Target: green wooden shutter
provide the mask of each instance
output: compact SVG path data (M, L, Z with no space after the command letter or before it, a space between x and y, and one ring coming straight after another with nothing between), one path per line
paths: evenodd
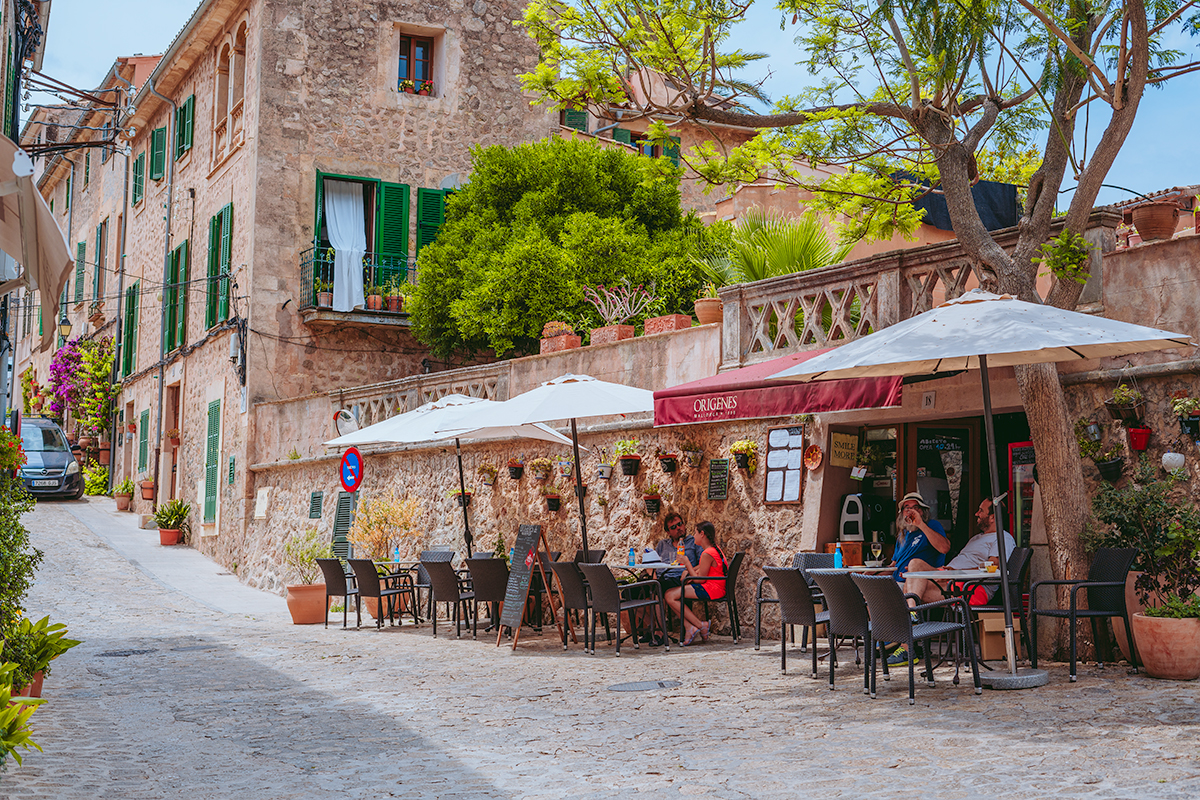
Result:
M565 126L584 132L588 132L588 116L586 111L574 110L566 110L564 114L564 122Z
M176 161L192 148L193 140L194 112L195 96L191 95L181 106L177 107L175 119L175 140L174 157Z
M219 271L220 215L210 218L209 231L207 285L205 324L206 329L214 326L217 321L217 317L219 286L217 278Z
M351 544L348 539L348 533L352 524L355 501L355 494L341 491L338 496L335 514L332 537L332 549L335 557L344 561L352 556Z
M613 140L627 144L632 144L632 131L628 129L616 128L613 132Z
M216 516L219 468L220 420L221 400L213 400L208 407L208 420L205 471L205 493L203 511L203 522L208 523L215 522Z
M83 185L85 189L89 185L90 177L90 151L85 152L84 169Z
M233 205L228 203L221 211L220 234L220 261L219 265L220 277L219 301L217 311L220 321L229 318L229 298L231 278Z
M145 169L145 154L143 151L133 162L132 176L133 180L132 193L132 203L135 205L142 201L144 193Z
M68 174L65 186L65 209L70 211L73 191L73 174Z
M155 180L160 180L164 177L166 162L167 130L165 126L154 130L151 135L150 162L150 179Z
M409 189L407 185L382 182L378 184L376 234L377 267L374 283L382 285L395 280L406 281L407 275L409 201Z
M310 519L318 519L322 516L323 510L323 491L315 491L310 494L310 506L308 515Z
M177 285L175 293L174 330L174 347L181 347L185 342L187 297L190 268L189 241L185 240L177 250L175 277Z
M419 188L417 194L417 207L416 252L418 256L424 246L434 241L441 226L444 222L444 212L447 191Z
M680 145L681 141L679 137L672 136L670 138L673 144L663 148L663 155L669 158L676 167L680 166Z
M38 336L40 337L44 335L43 330L43 322L42 309L39 304L38 311Z
M148 449L150 418L150 410L146 409L141 413L139 425L138 466L139 473L147 470L148 466Z
M104 244L103 240L104 228L103 224L96 227L95 252L95 263L93 279L93 291L92 296L94 300L99 300L101 291L101 278L102 272L101 267Z
M84 279L86 260L86 242L79 242L77 245L77 252L75 268L74 297L74 302L81 302L83 298Z
M318 171L316 176L315 199L314 230L314 248L321 247L321 230L323 219L323 189L325 174Z
M125 315L123 336L122 369L123 376L127 376L133 372L136 364L136 358L138 315L138 310L140 294L140 282L135 282L125 293Z

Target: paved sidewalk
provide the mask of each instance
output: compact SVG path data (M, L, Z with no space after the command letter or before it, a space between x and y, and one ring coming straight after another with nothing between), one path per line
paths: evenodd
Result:
M48 555L30 597L30 613L64 621L83 643L57 661L45 685L46 703L33 718L37 741L46 749L0 776L0 798L227 800L231 798L616 798L630 795L789 798L1195 798L1200 796L1200 685L1127 676L1123 667L1083 666L1078 684L1068 684L1063 666L1051 666L1051 685L1030 692L974 694L940 670L936 687L917 686L917 706L909 707L904 681L883 682L874 702L861 694L850 651L843 650L837 692L827 691L825 664L814 682L798 652L789 659L790 673L779 674L777 643L758 652L723 638L692 649L624 649L619 660L602 642L598 656L562 651L555 636L525 633L516 652L490 638L431 637L430 626L356 630L292 625L278 613L248 611L225 575L210 574L220 588L161 561L193 559L184 548L153 549L154 532L131 532L96 504L44 503L26 519L36 543ZM607 688L622 682L663 680L681 686L640 693L614 693Z

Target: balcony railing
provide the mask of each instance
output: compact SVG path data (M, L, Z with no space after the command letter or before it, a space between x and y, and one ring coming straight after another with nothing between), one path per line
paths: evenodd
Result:
M308 248L300 255L301 279L301 293L300 310L321 308L318 295L323 289L331 292L335 282L334 271L335 249L331 247ZM383 288L386 294L388 287L404 283L415 284L417 276L415 259L405 256L396 256L367 252L362 258L364 294L369 293L370 287L377 286ZM383 313L388 313L384 307Z
M413 410L421 405L454 393L491 400L508 400L508 383L511 366L507 361L455 369L444 372L419 375L391 381L328 393L335 410L345 409L351 412L361 426L371 425L398 414Z

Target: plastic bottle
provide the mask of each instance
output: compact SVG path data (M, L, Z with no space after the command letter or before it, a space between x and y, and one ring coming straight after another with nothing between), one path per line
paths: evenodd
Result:
M510 548L509 559L509 563L511 566L514 556L515 558L515 545L514 547Z
M834 567L839 569L843 567L843 557L841 543L839 542L835 544L834 561Z
M394 564L398 564L400 560L400 550L397 545L394 550L393 557Z
M684 561L685 555L685 551L682 539L677 542L676 556L677 554L676 564L682 565Z
M636 560L635 549L631 546L628 553L628 566L635 566Z

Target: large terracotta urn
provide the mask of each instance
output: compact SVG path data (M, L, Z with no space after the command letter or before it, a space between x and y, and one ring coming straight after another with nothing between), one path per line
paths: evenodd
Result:
M1152 677L1175 680L1192 680L1200 678L1200 618L1186 618L1182 619L1151 617L1138 613L1131 617L1134 636L1145 672Z
M700 325L719 323L723 322L723 302L718 298L697 298L695 305L696 319Z
M326 586L321 584L287 585L286 602L294 624L298 625L323 623L326 619L328 611L328 599L325 594Z
M1132 211L1132 217L1133 225L1144 241L1171 239L1174 235L1179 214L1179 206L1173 202L1149 202L1135 207Z

